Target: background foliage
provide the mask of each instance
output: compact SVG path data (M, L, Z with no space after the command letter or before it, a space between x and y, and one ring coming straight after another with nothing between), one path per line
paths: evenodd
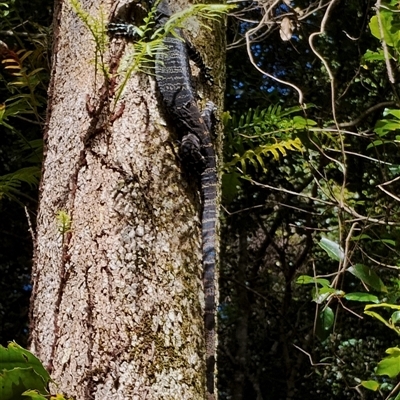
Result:
M33 224L37 205L37 190L42 154L42 132L46 102L46 95L49 72L49 44L52 1L30 0L12 0L0 3L0 132L1 139L0 156L0 211L1 219L0 252L0 343L6 344L8 340L15 340L22 345L26 344L28 334L27 323L30 289L30 272L32 260L32 238L28 230L28 223L24 207L26 207Z
M400 297L399 258L399 128L399 4L395 0L373 4L366 0L242 2L229 19L225 126L221 268L219 326L219 381L221 399L400 399L397 383L399 352L396 348L400 315L395 305ZM0 243L0 344L13 339L25 345L28 332L27 321L32 243L24 207L34 225L49 66L51 1L14 0L0 3L0 135L0 215L2 221Z
M387 347L396 346L396 335L370 317L380 318L364 308L365 304L385 302L396 304L399 296L398 262L398 175L399 171L397 118L399 105L398 90L398 2L384 3L380 12L367 1L330 1L320 2L294 1L289 2L245 3L230 21L229 34L227 108L231 114L226 116L225 173L223 181L225 215L224 219L221 288L220 349L220 383L222 398L287 399L297 398L316 399L394 399L399 393L392 375L379 363ZM397 315L386 306L380 308L383 323L395 330ZM300 140L303 149L286 147L293 140ZM274 147L287 150L277 155L269 151ZM308 105L302 109L296 108L300 100ZM393 350L390 360L398 363ZM289 81L294 87L280 82Z

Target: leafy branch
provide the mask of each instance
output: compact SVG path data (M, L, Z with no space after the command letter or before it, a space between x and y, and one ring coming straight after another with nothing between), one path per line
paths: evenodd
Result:
M245 151L243 155L234 154L233 159L229 162L225 164L225 167L229 169L239 163L241 164L241 168L244 173L246 172L246 163L249 162L257 169L259 164L261 166L264 172L268 171L262 158L270 153L276 161L280 159L280 155L286 156L287 150L292 151L303 151L303 147L301 142L299 138L293 139L295 140L290 139L283 141L279 143L262 145L259 146L253 150L249 150Z
M244 174L246 170L246 164L250 163L257 169L260 165L265 173L267 169L265 165L264 158L270 153L276 161L282 156L286 156L288 151L303 151L304 147L297 133L306 130L311 126L316 125L316 122L301 116L297 116L289 117L293 114L304 110L301 106L297 106L286 109L282 109L281 105L272 105L265 109L251 109L239 116L233 115L226 113L223 116L228 145L227 144L230 160L225 163L225 167L228 171L239 163ZM308 107L313 107L311 103ZM247 150L246 147L252 147Z
M20 202L19 198L24 197L36 204L36 201L21 190L22 184L27 184L31 189L37 187L39 180L43 139L31 139L32 128L28 134L16 129L10 120L16 118L40 127L43 123L43 107L46 103L46 83L48 76L42 56L47 43L37 40L34 43L35 50L27 50L21 49L15 52L11 51L4 42L0 43L2 47L2 56L1 63L5 72L0 78L5 84L6 97L3 104L0 104L0 125L17 138L16 143L18 147L17 151L29 166L21 168L13 172L0 176L0 198L6 197L14 201ZM34 117L29 120L26 115Z

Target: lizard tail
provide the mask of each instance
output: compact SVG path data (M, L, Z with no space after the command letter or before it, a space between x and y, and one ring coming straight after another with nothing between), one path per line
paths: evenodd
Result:
M215 164L215 156L214 159L214 166L205 169L201 177L204 204L203 208L202 223L203 256L204 280L205 310L205 333L206 355L206 380L207 400L213 400L215 397L214 392L215 384L214 379L215 373L216 351L216 331L215 288L215 275L216 253L215 243L216 235L216 217L217 179Z

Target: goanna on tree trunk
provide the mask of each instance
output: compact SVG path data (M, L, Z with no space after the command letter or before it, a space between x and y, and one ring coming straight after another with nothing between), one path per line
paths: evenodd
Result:
M55 39L47 130L45 137L46 148L37 225L37 245L35 257L31 314L31 348L50 370L58 390L80 399L205 399L206 371L204 325L203 269L201 259L201 200L196 182L181 164L176 146L177 133L162 103L154 77L143 73L133 73L125 80L123 64L132 52L133 44L119 38L102 43L104 31L88 28L101 26L102 14L108 20L124 3L117 3L112 11L106 3L82 1L74 8L67 2L57 1L54 28ZM220 82L223 39L221 27L217 25L211 34L200 28L192 41L213 68L214 82ZM199 80L197 87L204 97L220 105L223 89L220 83L210 87ZM188 6L184 3L170 5L174 11ZM125 90L117 92L123 82Z

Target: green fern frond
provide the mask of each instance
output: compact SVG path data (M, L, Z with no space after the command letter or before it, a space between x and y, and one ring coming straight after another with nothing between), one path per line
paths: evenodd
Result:
M21 150L24 154L23 161L31 164L35 164L40 165L42 161L43 157L43 139L26 140L25 138L21 138L20 142L21 144Z
M19 190L22 183L26 183L32 188L38 186L40 177L41 169L37 166L22 168L15 172L8 174L0 176L0 198L6 196L14 200L16 199L13 195L20 194Z
M279 160L281 156L287 156L287 150L292 151L303 151L303 146L299 138L294 139L290 139L273 144L269 144L261 145L256 148L245 151L242 155L234 154L233 159L224 166L228 169L240 163L241 169L245 174L246 170L246 164L248 163L254 166L254 168L257 170L260 165L265 173L267 169L264 162L264 158L271 154L275 160Z
M293 114L304 110L299 106L283 109L280 104L276 104L264 109L257 108L251 109L239 116L226 113L223 116L223 120L226 134L225 159L232 159L224 166L229 170L240 163L243 173L246 169L246 165L252 165L257 169L260 165L265 173L266 169L265 163L265 156L272 155L275 160L279 160L281 156L286 156L287 151L303 151L303 145L299 137L303 133L308 130L310 126L316 125L315 121ZM313 103L306 106L313 107Z
M2 116L2 120L6 120L10 116L15 116L18 114L34 114L37 122L41 121L40 113L38 110L39 107L46 103L46 99L37 93L37 89L38 85L43 84L44 76L45 75L43 67L34 68L37 64L38 59L32 60L33 56L37 57L34 51L19 50L17 53L19 57L19 71L12 75L14 79L7 83L7 88L13 95L7 98L6 103L6 107ZM25 62L35 69L31 70L22 64Z
M304 110L301 107L297 106L282 110L282 107L278 104L269 106L267 109L261 109L257 107L256 109L250 109L239 117L235 115L228 115L225 119L226 121L225 128L237 132L245 132L248 134L256 133L257 134L266 132L277 129L303 129L307 126L317 125L315 121L298 116L291 118L286 118L290 115ZM313 104L308 104L307 108L313 107Z
M184 25L187 20L192 17L216 21L220 19L224 15L230 11L236 8L236 5L218 4L195 4L183 10L172 15L166 23L161 29L164 30L165 34L167 35L171 33L178 28L184 28ZM202 26L209 29L208 25L202 24ZM157 32L154 33L157 35Z
M140 72L151 74L151 69L150 65L154 65L154 55L159 51L163 51L165 48L162 37L148 42L144 40L140 40L133 44L133 52L129 54L129 52L121 61L120 68L120 72L124 72L122 81L117 91L114 101L115 105L117 103L122 95L128 81L132 74Z
M108 47L109 39L107 33L106 24L107 18L102 8L100 6L99 16L96 18L91 15L85 10L83 8L79 0L70 0L71 6L75 12L90 32L94 41L95 45L95 57L94 61L96 69L96 71L99 65L102 73L105 78L109 78L109 69L104 60L104 55Z
M102 9L100 9L99 18L96 18L91 15L85 10L83 8L79 0L70 0L70 4L75 12L89 30L96 44L96 48L100 53L104 53L107 47L108 39L105 22L106 18L105 14Z
M39 182L41 171L38 166L33 166L29 167L22 168L12 173L0 176L0 181L3 185L9 183L10 185L15 187L15 184L27 183L31 188L37 186Z

